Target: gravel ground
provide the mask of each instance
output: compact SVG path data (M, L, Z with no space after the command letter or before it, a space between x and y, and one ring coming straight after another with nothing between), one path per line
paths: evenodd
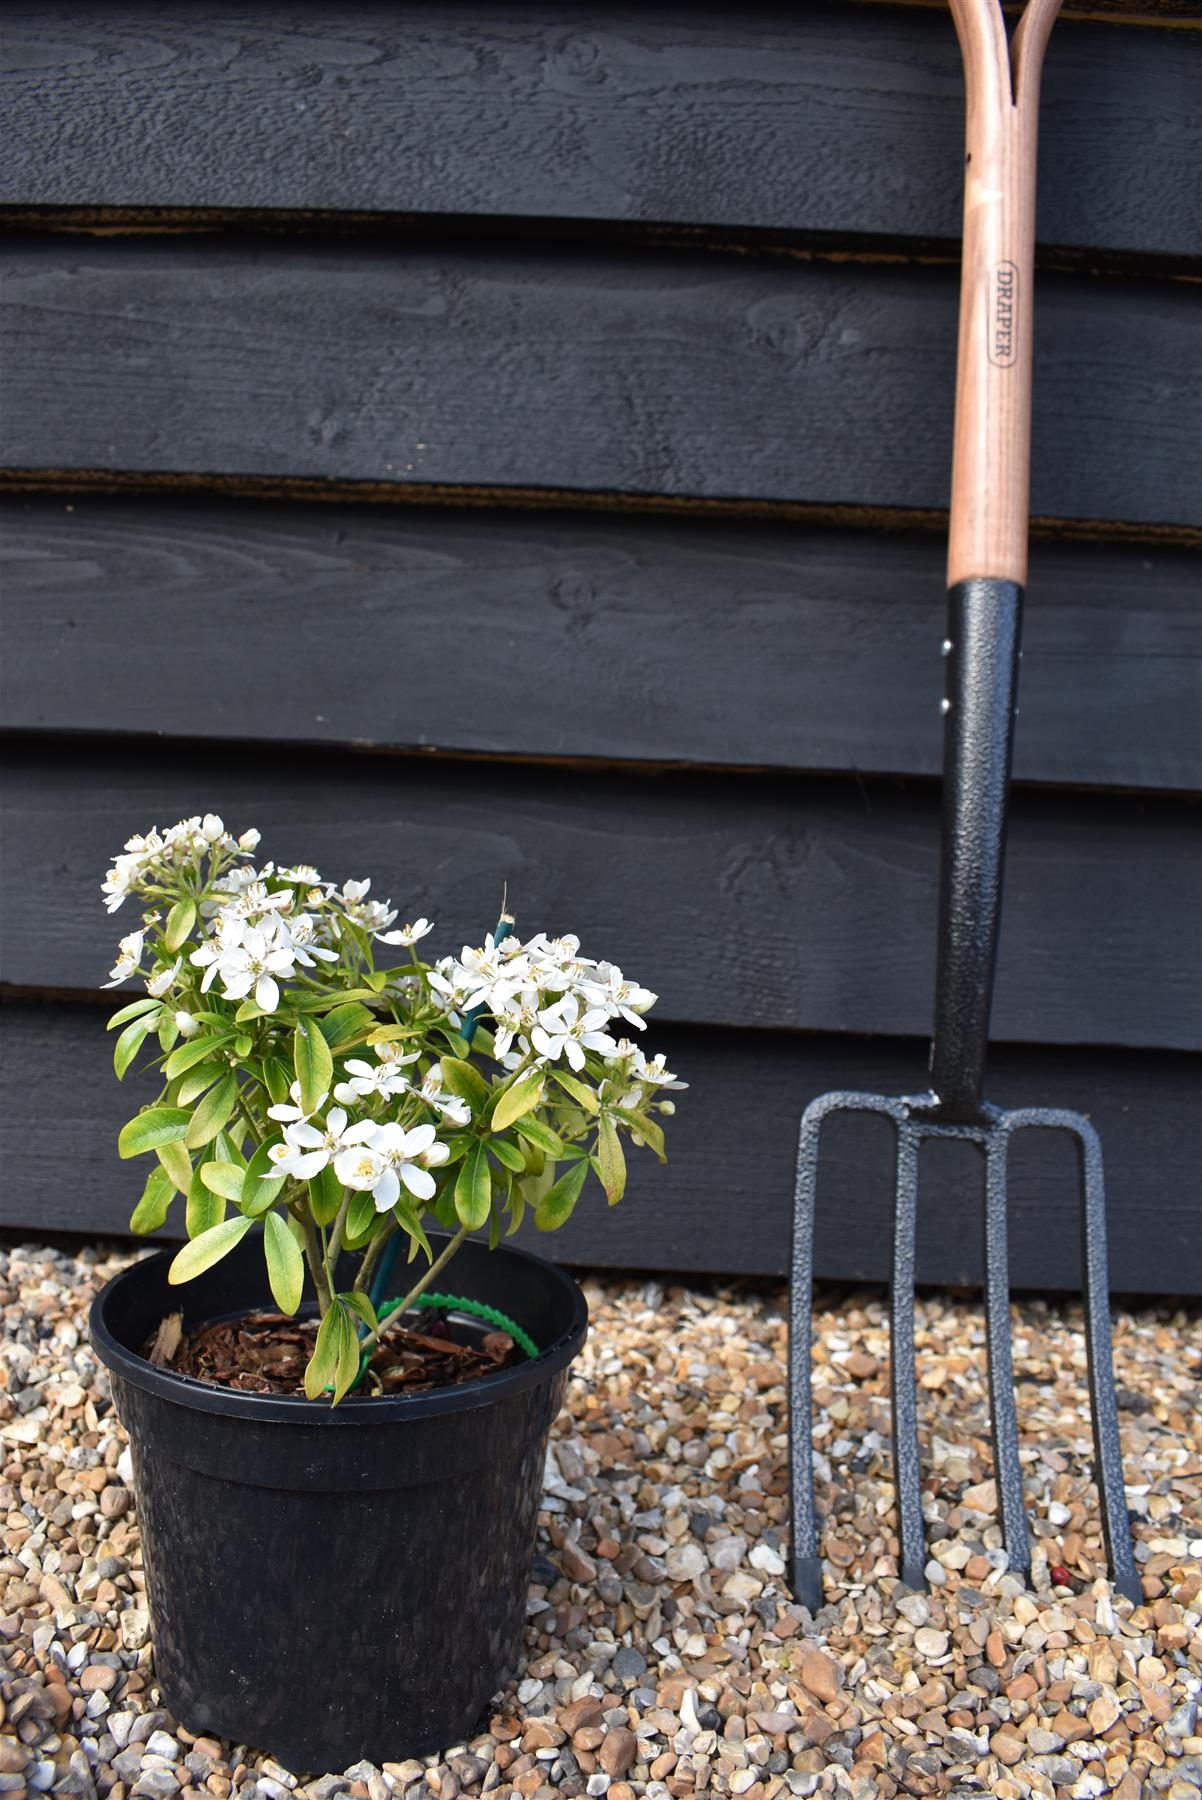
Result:
M285 1800L291 1790L318 1800L455 1800L462 1795L668 1797L938 1794L1196 1799L1202 1791L1202 1550L1198 1316L1165 1306L1116 1315L1116 1356L1125 1457L1146 1604L1133 1611L1106 1583L1093 1489L1080 1315L1035 1302L1015 1309L1024 1468L1036 1539L1033 1592L1006 1573L990 1478L981 1314L943 1299L923 1302L918 1319L931 1594L898 1592L890 1507L886 1316L876 1297L845 1296L817 1316L817 1432L830 1602L814 1619L787 1599L783 1293L589 1280L594 1329L556 1429L548 1470L522 1677L498 1695L477 1736L437 1757L319 1775L285 1770L259 1749L194 1736L158 1706L128 1453L86 1338L87 1303L129 1253L102 1247L77 1255L31 1245L0 1251L1 1358L0 1798L41 1791L145 1800Z

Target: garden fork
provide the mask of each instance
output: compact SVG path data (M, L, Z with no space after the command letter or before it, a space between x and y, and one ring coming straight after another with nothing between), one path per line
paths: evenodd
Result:
M1019 658L1020 616L1027 561L1035 178L1039 81L1044 51L1061 0L1029 0L1009 44L999 0L950 0L965 67L967 148L949 555L942 841L934 1030L930 1056L931 1092L908 1097L832 1092L809 1104L800 1129L791 1267L790 1392L794 1595L813 1611L821 1604L822 1581L813 1493L811 1383L813 1235L820 1135L823 1122L836 1112L875 1113L893 1121L896 1151L895 1215L891 1297L893 1440L902 1583L917 1590L925 1586L913 1313L919 1151L925 1140L951 1138L975 1144L984 1161L985 1311L996 1483L1009 1568L1029 1578L1030 1550L1024 1510L1013 1383L1007 1256L1007 1158L1015 1134L1031 1129L1067 1132L1076 1142L1081 1174L1086 1338L1097 1478L1108 1559L1116 1587L1136 1603L1142 1599L1126 1511L1111 1355L1102 1158L1096 1131L1079 1113L1041 1108L1001 1111L982 1097L1001 896L1005 827Z

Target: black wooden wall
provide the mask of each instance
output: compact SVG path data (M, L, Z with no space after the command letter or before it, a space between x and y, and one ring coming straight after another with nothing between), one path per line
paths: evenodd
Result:
M132 1194L112 1141L129 1099L113 1080L99 996L116 924L99 907L99 875L129 831L208 807L263 829L274 854L376 881L451 946L481 937L505 883L523 925L572 929L662 992L651 1038L688 1078L666 1170L641 1175L619 1213L583 1208L555 1250L604 1265L762 1272L783 1268L796 1115L827 1086L922 1087L932 988L943 564L951 421L963 100L954 32L942 4L628 5L103 3L6 8L0 255L4 278L3 711L7 781L0 974L6 991L3 1219L46 1229L121 1229ZM1202 1289L1199 1255L1199 526L1198 158L1202 23L1194 5L1090 2L1066 7L1049 49L1042 130L1031 587L992 1088L998 1101L1082 1105L1098 1122L1109 1158L1114 1285L1132 1290ZM821 1273L878 1277L886 1271L886 1146L867 1125L832 1130ZM1071 1155L1055 1143L1019 1153L1012 1272L1023 1285L1065 1286L1077 1270ZM931 1165L920 1273L967 1281L978 1271L973 1169L954 1158Z

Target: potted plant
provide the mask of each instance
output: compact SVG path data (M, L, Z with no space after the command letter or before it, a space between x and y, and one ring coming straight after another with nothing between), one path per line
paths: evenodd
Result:
M517 1660L548 1432L588 1325L582 1293L563 1271L507 1244L527 1213L547 1232L564 1224L592 1177L614 1205L626 1185L625 1140L664 1158L660 1123L680 1082L632 1038L656 996L582 953L576 938L517 937L507 915L483 945L430 964L419 953L430 923L402 925L362 880L335 887L308 865L251 867L260 834L231 835L209 814L131 839L103 884L110 912L137 895L143 924L122 940L108 986L141 976L147 991L113 1016L117 1076L149 1057L163 1086L120 1132L119 1155L152 1161L130 1227L151 1233L182 1203L188 1243L132 1265L97 1296L90 1325L133 1449L158 1676L165 1704L187 1725L265 1747L295 1768L338 1768L365 1754L378 1762L439 1748L465 1734ZM377 945L402 956L378 968Z

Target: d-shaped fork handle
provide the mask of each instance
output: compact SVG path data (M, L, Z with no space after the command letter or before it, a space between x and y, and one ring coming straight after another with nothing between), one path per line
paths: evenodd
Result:
M1027 564L1035 183L1039 88L1044 52L1061 0L1029 0L1009 45L999 0L950 0L964 62L966 89L966 159L960 319L948 573L948 587L972 578L1004 579L1025 587Z

